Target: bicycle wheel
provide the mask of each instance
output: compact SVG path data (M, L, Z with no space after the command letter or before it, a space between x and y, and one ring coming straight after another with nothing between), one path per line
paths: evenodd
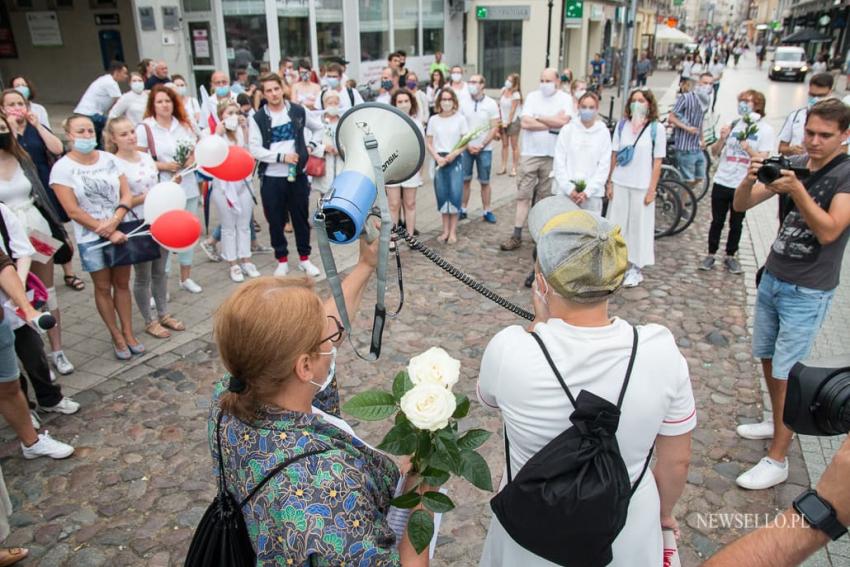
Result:
M668 164L662 164L661 175L660 179L671 179L679 181L683 181L681 173L675 166Z
M656 194L655 205L655 239L670 235L680 222L682 205L676 190L666 185L671 180L667 180L658 183Z
M710 178L713 176L711 171L712 161L708 150L703 150L703 154L705 159L705 176L701 185L693 190L698 203L707 194L710 184Z
M679 221L670 233L670 235L679 234L690 226L696 217L698 200L689 185L672 179L668 179L659 182L659 185L663 184L676 194L679 199L681 208Z

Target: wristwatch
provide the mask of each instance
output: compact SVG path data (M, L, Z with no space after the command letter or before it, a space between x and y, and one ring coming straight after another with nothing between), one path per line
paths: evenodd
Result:
M793 505L794 509L803 517L810 526L826 533L833 541L838 539L847 533L847 527L841 524L837 518L836 512L832 505L824 499L813 489L809 489L802 493L794 500Z

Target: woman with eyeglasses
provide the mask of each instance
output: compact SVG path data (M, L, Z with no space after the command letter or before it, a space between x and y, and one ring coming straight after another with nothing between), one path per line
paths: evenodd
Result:
M398 465L385 454L372 448L339 416L335 379L337 350L345 336L334 300L322 302L309 278L262 277L246 283L223 302L215 316L214 335L227 375L215 388L208 424L209 444L218 475L223 475L225 489L239 502L264 478L269 477L268 483L241 509L257 556L257 564L428 566L428 551L417 555L406 536L399 537L390 526L390 504L401 476ZM342 284L347 310L354 316L377 264L377 240L370 246L361 238L359 262ZM299 529L293 531L292 520L279 512L295 503ZM278 474L269 475L278 465L295 458ZM417 481L411 474L403 483L408 490Z
M646 88L637 88L630 93L624 117L617 125L613 134L610 172L607 183L606 194L609 201L607 218L620 226L628 247L629 266L624 279L623 287L635 287L643 281L642 268L654 264L655 203L656 189L660 176L662 159L666 156L666 134L663 125L659 125L657 102L651 90Z

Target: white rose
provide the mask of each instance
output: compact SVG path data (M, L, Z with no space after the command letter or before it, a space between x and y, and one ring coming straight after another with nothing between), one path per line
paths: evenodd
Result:
M422 430L436 431L447 426L449 420L456 408L456 401L454 395L447 389L436 383L422 383L415 386L401 397L400 406L408 420L416 427Z
M413 384L434 383L450 390L459 380L460 364L459 360L454 359L443 349L439 347L433 347L419 355L411 358L408 367L408 373Z

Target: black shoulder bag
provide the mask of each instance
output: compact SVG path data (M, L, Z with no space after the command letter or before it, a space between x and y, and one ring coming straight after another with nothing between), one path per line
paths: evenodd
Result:
M220 431L223 412L218 417L216 428L216 441L218 449L219 480L218 493L197 526L185 561L185 567L254 567L256 563L256 555L241 510L275 475L292 463L301 459L324 452L324 449L309 451L286 460L278 465L254 487L246 497L238 503L227 489L221 448Z
M526 462L515 478L511 478L509 444L506 430L504 437L509 484L490 501L492 510L509 536L525 549L556 564L572 567L601 567L613 561L612 544L626 523L630 499L647 471L652 453L651 449L636 483L631 487L627 468L622 458L615 434L618 428L621 408L635 360L638 342L638 330L633 327L633 343L625 379L616 405L584 389L574 399L541 339L535 332L531 333L574 408L570 418L573 425L557 436Z
M110 268L119 266L132 265L151 261L160 258L161 252L160 246L149 233L141 235L134 235L122 244L112 244L108 239L101 237L100 242L109 242L103 249L105 264ZM127 235L134 231L138 231L145 221L141 219L130 209L127 215L132 215L136 219L121 222L116 229Z

